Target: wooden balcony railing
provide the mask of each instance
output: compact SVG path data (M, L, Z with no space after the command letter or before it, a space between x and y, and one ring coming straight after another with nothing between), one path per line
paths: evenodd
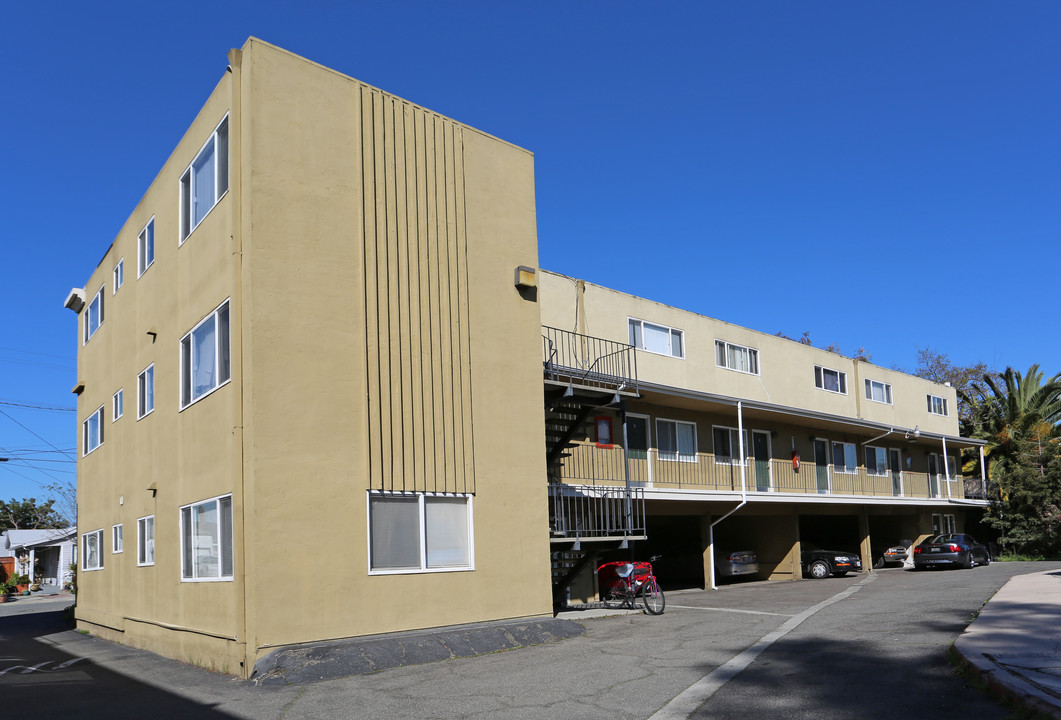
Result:
M746 462L745 482L748 493L785 493L815 495L961 499L983 498L980 479L955 477L948 481L944 476L908 471L880 475L868 473L864 467L841 471L831 465L820 466L804 461L796 471L789 460L758 461L750 457ZM733 492L741 490L740 460L700 453L683 455L662 453L655 449L630 452L630 480L635 486L662 489L691 489ZM570 457L565 458L561 473L562 482L586 485L613 486L625 484L624 450L618 446L607 447L585 444L569 448Z

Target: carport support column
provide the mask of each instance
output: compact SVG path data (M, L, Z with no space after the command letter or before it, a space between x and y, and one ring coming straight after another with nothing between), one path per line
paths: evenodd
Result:
M867 507L861 506L859 514L860 553L863 569L866 572L872 571L873 565L872 550Z
M703 576L704 580L703 589L708 589L713 588L714 569L713 550L713 535L712 514L705 514L700 516L700 531L702 551Z

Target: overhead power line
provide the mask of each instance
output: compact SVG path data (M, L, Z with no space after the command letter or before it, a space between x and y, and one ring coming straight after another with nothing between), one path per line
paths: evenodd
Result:
M37 403L11 401L9 400L0 400L0 405L28 409L62 412L76 412L76 408L41 404Z

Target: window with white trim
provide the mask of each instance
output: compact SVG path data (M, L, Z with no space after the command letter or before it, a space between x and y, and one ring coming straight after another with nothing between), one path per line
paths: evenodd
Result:
M102 285L88 305L84 314L84 321L83 344L88 342L88 341L100 327L104 319L104 301L103 296L105 286Z
M947 399L929 394L927 397L927 408L929 413L938 415L947 416L948 414L948 406Z
M942 534L951 534L957 532L955 518L954 514L932 514L933 535Z
M656 433L659 459L669 461L697 462L697 443L696 424L688 422L662 419L657 419L656 423L657 429Z
M960 469L957 464L955 456L946 456L946 459L941 453L928 453L928 461L929 475L939 480L956 480L960 473Z
M123 389L119 389L112 397L112 422L122 417L124 408Z
M815 386L820 389L841 394L847 394L846 377L846 373L844 372L816 365L814 368L815 382Z
M885 448L870 446L865 446L866 463L866 467L868 475L877 475L882 476L887 475L889 471L888 462L888 456Z
M654 353L680 358L684 358L684 350L683 331L637 319L629 318L629 341L634 347Z
M232 496L228 495L180 507L181 554L182 560L182 580L192 581L201 580L233 580L233 527Z
M145 517L141 517L136 523L136 565L155 565L155 515L148 515Z
M421 492L409 493L368 492L369 529L369 568L371 573L400 573L449 571L474 569L472 495L439 495Z
M123 553L123 528L122 524L117 524L112 526L112 554Z
M152 363L142 372L138 375L137 414L139 420L154 411L154 367Z
M152 515L137 519L137 542L138 552L137 563L139 566L154 565L154 516Z
M82 570L89 571L103 569L103 528L97 530L82 534Z
M181 410L229 381L231 377L229 314L229 303L227 300L181 339Z
M124 258L121 258L114 268L112 275L113 279L112 288L112 295L116 293L118 289L122 286L124 279Z
M180 179L180 241L181 245L228 190L228 116L226 115Z
M890 384L868 379L865 379L865 388L866 398L876 402L888 404L892 404L892 389Z
M857 452L855 444L851 443L834 441L832 444L833 466L835 471L843 473L857 473Z
M715 426L713 428L714 455L716 464L739 464L741 449L738 443L738 428ZM743 446L745 463L751 455L748 432L746 428L743 432Z
M758 357L757 349L742 346L715 339L717 366L749 374L759 374Z
M154 239L154 218L153 216L138 236L138 279L153 263L155 258Z
M87 455L99 447L103 442L103 406L101 406L89 416L83 423L83 456Z

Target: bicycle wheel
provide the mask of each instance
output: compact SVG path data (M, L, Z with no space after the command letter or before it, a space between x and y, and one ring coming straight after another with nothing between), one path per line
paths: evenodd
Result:
M659 615L664 612L665 604L665 600L663 592L659 587L655 579L650 579L643 584L641 593L646 611L650 614Z
M617 609L621 608L626 604L627 598L626 588L622 583L617 581L610 586L602 595L602 601L605 607L611 609Z

